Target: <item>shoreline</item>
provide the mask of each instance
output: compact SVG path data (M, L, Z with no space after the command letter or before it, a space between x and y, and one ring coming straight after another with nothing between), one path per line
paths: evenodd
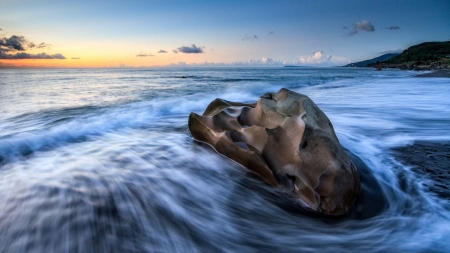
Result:
M433 72L429 73L424 73L415 75L414 77L435 77L450 78L450 70L434 70Z

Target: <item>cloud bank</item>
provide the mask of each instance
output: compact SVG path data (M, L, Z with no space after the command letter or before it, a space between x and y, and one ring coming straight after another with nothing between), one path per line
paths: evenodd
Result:
M300 56L296 63L305 64L321 64L328 63L331 61L332 57L331 55L326 55L322 52L324 51L317 51L311 56Z
M340 57L333 57L330 55L325 55L323 51L315 51L312 55L308 56L302 56L298 58L291 61L282 61L273 59L268 57L264 57L260 59L243 61L237 61L229 63L217 62L188 63L184 62L172 63L168 65L165 65L165 67L211 67L234 66L240 66L244 67L248 66L257 67L280 67L284 65L304 65L321 67L332 66L338 66L350 63L350 60Z
M192 54L203 53L204 51L203 52L204 47L198 47L194 44L190 45L192 46L184 46L177 48L177 52L179 52L188 54ZM174 52L176 51L174 50L173 50Z
M43 42L37 45L34 43L27 40L24 36L19 36L13 35L8 38L6 37L0 38L0 59L67 59L63 55L57 54L49 55L45 53L36 54L32 54L24 52L29 49L34 49L32 48L40 49L51 46Z
M263 57L263 58L255 60L242 61L238 61L230 63L216 62L212 62L192 63L180 62L176 63L172 63L165 66L172 67L205 67L218 66L216 67L225 66L262 66L260 67L267 66L281 66L285 63L284 62L272 59L267 57Z
M61 54L57 54L49 55L45 53L35 54L31 54L23 52L18 53L14 54L5 54L1 52L0 53L0 59L67 59Z

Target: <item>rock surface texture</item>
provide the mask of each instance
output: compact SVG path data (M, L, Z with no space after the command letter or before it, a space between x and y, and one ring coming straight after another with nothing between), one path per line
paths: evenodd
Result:
M267 183L288 193L316 212L333 215L342 215L347 213L359 194L360 190L360 178L355 166L338 141L332 125L328 118L314 103L309 97L286 89L282 89L275 93L268 93L264 95L254 104L245 104L216 99L209 104L202 116L192 113L189 117L189 129L195 140L209 144L219 153L235 161L258 175Z

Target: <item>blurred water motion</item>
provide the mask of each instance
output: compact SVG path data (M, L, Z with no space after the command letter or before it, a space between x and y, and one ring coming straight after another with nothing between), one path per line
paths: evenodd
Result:
M450 79L426 78L412 78L412 72L339 68L325 69L241 69L147 69L43 70L0 70L0 252L326 252L446 252L449 248L450 223L449 202L422 187L428 181L410 171L410 167L401 164L388 150L412 143L416 140L449 142L450 138ZM192 111L200 114L215 97L235 101L252 102L267 91L277 91L281 86L310 96L329 117L343 146L353 154L365 171L365 192L353 215L337 221L307 215L285 196L272 189L231 161L220 156L208 148L194 143L187 129L187 116Z

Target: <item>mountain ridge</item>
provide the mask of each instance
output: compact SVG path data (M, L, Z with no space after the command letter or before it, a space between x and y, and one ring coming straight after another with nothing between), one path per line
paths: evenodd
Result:
M383 62L389 60L394 57L400 55L397 53L389 53L371 59L353 63L348 64L342 67L368 67L368 63L369 64L380 62Z

